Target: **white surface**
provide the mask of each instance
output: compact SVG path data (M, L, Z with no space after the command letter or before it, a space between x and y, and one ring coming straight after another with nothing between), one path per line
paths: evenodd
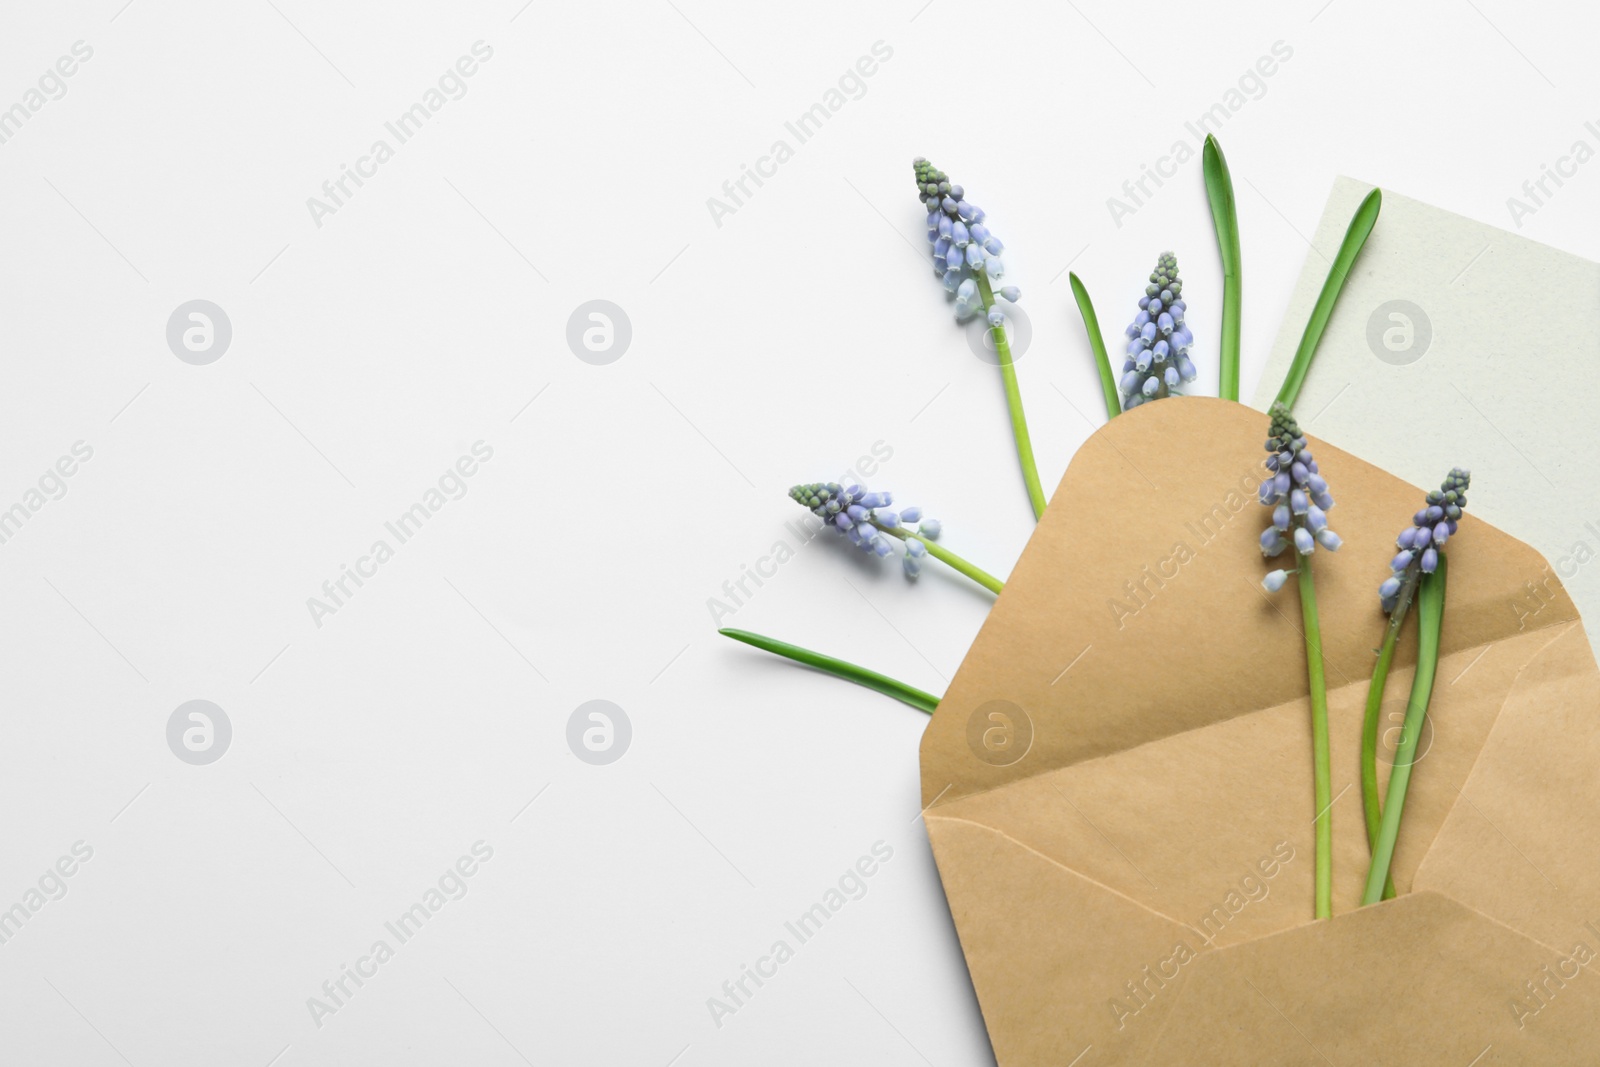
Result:
M1188 5L741 4L695 0L618 5L406 4L107 2L6 6L0 108L82 39L94 56L0 148L1 506L10 506L80 439L94 455L0 550L6 743L0 751L0 906L10 905L80 839L94 855L0 950L0 1059L25 1064L841 1063L982 1064L991 1056L917 814L917 712L717 638L705 604L798 518L789 483L837 476L881 440L894 452L873 482L943 518L949 546L1004 574L1030 531L995 371L970 356L926 263L909 159L928 154L989 210L1035 332L1020 373L1047 484L1098 421L1098 392L1063 271L1073 265L1115 336L1159 251L1178 252L1204 383L1214 388L1218 272L1196 155L1118 228L1105 201L1171 149L1280 40L1294 52L1220 130L1239 188L1246 266L1245 395L1258 375L1335 173L1351 173L1501 226L1508 198L1584 134L1600 78L1581 47L1600 25L1587 5L1248 3L1223 16ZM726 622L822 648L940 691L985 615L987 595L935 570L917 585L820 541L798 553ZM453 900L319 1029L306 1004L479 839L495 850ZM712 998L880 840L894 858L734 1016L713 1024ZM305 205L479 39L494 56L319 229ZM480 439L494 457L320 629L305 606ZM737 212L715 225L705 204L881 40L894 54ZM1519 231L1593 259L1600 255L1591 161ZM563 339L570 312L597 297L627 309L633 345L609 367L580 362ZM569 714L597 697L627 709L632 748L608 767L580 763L565 742ZM174 308L198 297L227 310L233 344L208 367L175 359L163 335ZM197 768L167 749L167 718L188 699L216 701L235 729L223 759Z

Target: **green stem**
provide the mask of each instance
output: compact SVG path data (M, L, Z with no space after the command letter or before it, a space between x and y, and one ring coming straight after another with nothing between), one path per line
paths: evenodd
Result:
M881 528L883 532L904 540L914 540L921 543L931 555L997 594L1003 590L1004 583L961 557L919 534L913 533L901 527Z
M1419 631L1418 660L1400 742L1391 774L1378 837L1373 849L1373 859L1362 900L1363 906L1378 902L1390 870L1417 746L1430 699L1438 659L1445 594L1446 562L1444 554L1440 553L1436 572L1423 577L1418 597Z
M1319 618L1311 568L1310 554L1298 556L1297 574L1306 644L1308 676L1312 715L1315 816L1315 915L1317 919L1331 918L1332 876L1331 769L1328 713Z
M1208 134L1203 151L1203 174L1216 232L1224 279L1219 364L1220 370L1219 397L1237 402L1239 395L1242 274L1240 242L1236 204L1231 174L1219 143L1213 135Z
M1085 287L1075 273L1069 273L1069 281L1086 330L1089 342L1098 370L1109 421L1122 412L1118 387L1109 360L1103 337L1094 308Z
M1361 770L1362 794L1369 850L1376 848L1381 822L1381 805L1378 786L1377 755L1381 709L1387 678L1407 611L1416 588L1416 572L1410 572L1398 596L1397 603L1390 617L1369 686L1362 733ZM1397 894L1391 876L1385 879L1383 899L1393 899Z
M1276 399L1291 408L1302 386L1323 333L1354 262L1376 223L1382 204L1381 190L1374 188L1361 203L1351 221L1308 321L1298 349Z
M717 631L722 635L831 674L892 697L931 715L939 702L938 697L881 674L836 658L744 630L724 628Z
M1028 494L1036 519L1041 518L1047 503L1039 478L1023 408L1013 360L1005 330L1003 325L990 328L1002 377L1018 456ZM984 309L993 308L995 300L987 274L982 271L974 271Z
M1380 832L1381 806L1378 787L1376 755L1383 692L1396 644L1397 629L1390 627L1387 632L1370 682L1365 720L1363 724L1361 776L1363 801L1369 849L1375 850ZM1385 899L1391 899L1396 895L1392 877L1385 882L1383 894Z

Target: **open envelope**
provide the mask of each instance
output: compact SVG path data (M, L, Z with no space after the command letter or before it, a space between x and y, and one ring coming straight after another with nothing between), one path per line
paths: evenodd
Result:
M1358 770L1362 708L1384 622L1375 589L1423 491L1313 436L1313 446L1337 504L1329 516L1345 547L1314 556L1329 687L1334 803L1334 919L1313 921L1313 800L1308 688L1296 587L1265 594L1257 538L1269 515L1256 501L1268 419L1245 406L1201 397L1149 404L1115 419L1083 445L926 732L920 752L926 827L996 1056L1003 1067L1111 1064L1554 1065L1600 1062L1600 673L1572 602L1555 582L1546 608L1525 621L1503 609L1509 588L1542 563L1535 551L1468 512L1453 540L1440 665L1393 868L1399 899L1358 909L1368 865ZM1387 688L1381 757L1392 754L1415 664L1415 625L1410 623Z

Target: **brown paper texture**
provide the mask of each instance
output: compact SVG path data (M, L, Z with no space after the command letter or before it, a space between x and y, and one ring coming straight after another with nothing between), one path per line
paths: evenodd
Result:
M925 825L999 1064L1291 1064L1454 1063L1549 1064L1595 1063L1600 1007L1600 673L1572 602L1555 582L1547 608L1525 621L1503 610L1508 588L1543 561L1533 549L1468 513L1450 544L1451 568L1439 670L1393 869L1400 899L1358 910L1368 864L1359 782L1360 728L1368 681L1385 623L1375 589L1424 491L1311 436L1336 504L1329 516L1345 547L1313 557L1329 685L1334 804L1334 920L1313 921L1313 805L1308 685L1296 587L1267 595L1258 580L1291 558L1263 561L1256 538L1270 516L1256 501L1268 421L1261 413L1227 401L1184 397L1120 415L1083 445L927 730L921 748ZM1410 622L1386 690L1379 780L1384 783L1415 666L1415 624Z

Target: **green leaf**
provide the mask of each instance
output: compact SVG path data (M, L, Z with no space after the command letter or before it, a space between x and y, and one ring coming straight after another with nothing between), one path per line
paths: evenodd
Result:
M830 656L748 631L730 628L723 628L718 631L722 635L774 654L782 656L892 697L930 715L936 708L940 698L931 694L878 673Z
M1382 896L1390 870L1411 774L1414 768L1419 737L1430 699L1438 661L1445 596L1447 560L1440 552L1436 572L1423 576L1417 597L1419 646L1418 658L1400 742L1397 748L1365 890L1361 905L1377 903Z
M1113 374L1103 337L1093 305L1085 287L1075 273L1069 273L1069 281L1088 336L1089 343L1098 369L1109 421L1121 412L1120 398L1116 380Z
M1377 751L1382 703L1387 680L1404 618L1404 609L1398 606L1385 629L1385 636L1370 680L1362 731L1361 768L1362 795L1369 850L1375 849L1380 835L1382 806L1378 784ZM1392 899L1397 894L1391 877L1387 877L1383 892L1383 899Z
M1302 386L1323 333L1354 262L1375 225L1382 206L1381 190L1374 188L1363 201L1352 218L1307 324L1295 356L1276 399L1291 408Z
M1242 287L1240 239L1235 196L1229 168L1219 143L1214 136L1208 134L1203 149L1203 174L1216 232L1224 279L1221 336L1219 348L1219 397L1237 402L1239 398L1241 303Z

